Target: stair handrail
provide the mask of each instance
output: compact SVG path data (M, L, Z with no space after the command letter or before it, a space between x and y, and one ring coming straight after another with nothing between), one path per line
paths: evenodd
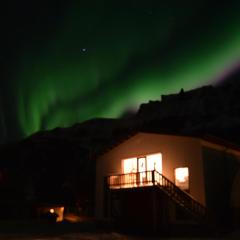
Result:
M189 210L195 213L196 213L202 217L205 217L206 213L206 209L205 206L200 203L189 194L177 186L170 180L160 173L157 171L155 170L153 171L154 177L153 181L154 180L153 184L158 186L159 187L176 201L181 205L186 208L191 209Z
M189 194L185 191L181 189L174 183L162 174L155 170L151 170L153 171L147 171L137 172L125 174L116 174L108 176L108 186L115 186L121 188L125 188L129 185L130 188L133 187L149 186L149 184L158 187L168 195L176 202L181 206L183 207L192 213L202 218L206 216L206 208L200 203ZM142 182L142 186L140 181L139 180L139 175L144 174L149 177L147 177L146 181ZM111 177L115 177L116 182L115 184L111 183L110 179Z

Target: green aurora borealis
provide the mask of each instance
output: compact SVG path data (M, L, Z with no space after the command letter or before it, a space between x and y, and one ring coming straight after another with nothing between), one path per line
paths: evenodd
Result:
M61 127L69 126L77 122L96 117L119 117L128 109L137 109L140 103L160 99L161 94L177 92L182 88L189 89L211 83L216 83L229 68L240 60L240 6L238 1L228 1L228 3L215 3L207 1L130 1L71 1L57 5L36 1L36 5L26 8L22 5L12 23L13 28L7 30L6 36L14 36L15 52L8 64L11 73L11 77L5 77L7 83L2 83L0 129L2 142L27 136L37 131ZM34 14L27 14L31 10ZM11 49L11 43L7 48Z

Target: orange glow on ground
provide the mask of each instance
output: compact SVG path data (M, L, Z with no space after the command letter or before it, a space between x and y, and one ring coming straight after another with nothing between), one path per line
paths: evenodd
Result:
M53 213L57 214L57 217L56 222L60 222L63 221L64 217L64 207L55 207L53 208L52 208L48 211L52 214L55 214Z

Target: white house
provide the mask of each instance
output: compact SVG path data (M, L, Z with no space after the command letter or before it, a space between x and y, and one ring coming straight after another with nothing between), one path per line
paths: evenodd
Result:
M143 226L150 225L156 227L161 225L185 221L198 220L202 220L206 221L209 212L222 222L233 220L240 223L240 195L237 190L237 186L240 182L240 148L236 147L229 143L212 137L199 137L181 136L164 134L139 132L123 141L100 156L96 161L96 196L95 213L97 219L116 218L120 223L124 219L128 219L127 225L131 225L134 221L136 226Z

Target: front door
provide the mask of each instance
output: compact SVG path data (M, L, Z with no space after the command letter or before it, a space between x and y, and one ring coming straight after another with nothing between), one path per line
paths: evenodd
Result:
M138 164L139 180L139 184L142 185L143 185L146 180L146 158L139 158L138 160Z

